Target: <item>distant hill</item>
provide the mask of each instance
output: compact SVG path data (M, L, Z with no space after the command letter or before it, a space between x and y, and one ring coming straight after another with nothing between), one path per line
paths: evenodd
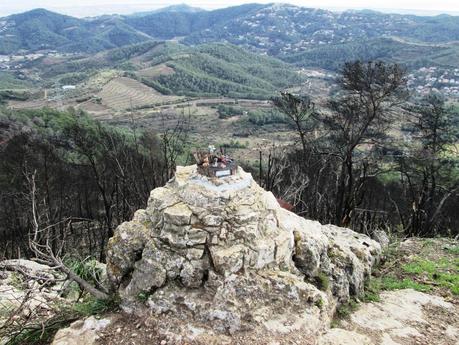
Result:
M160 74L151 78L143 77L144 82L167 94L195 96L212 96L221 95L239 98L266 98L271 96L287 87L300 83L302 78L288 65L278 60L248 52L236 46L225 44L208 44L192 48L188 48L163 57L160 62L164 66L168 67L167 73Z
M127 16L109 15L95 18L79 19L39 9L0 19L0 54L12 54L21 50L34 51L45 49L66 52L92 53L149 41L176 40L190 47L207 43L229 43L246 48L254 52L266 54L300 66L316 66L328 69L335 69L344 61L355 58L372 59L382 59L406 63L411 66L422 65L426 62L436 65L456 66L455 61L459 60L454 42L459 41L459 17L444 15L433 17L381 13L374 11L347 11L341 13L282 4L247 4L211 11L205 11L185 5L177 5L154 11Z
M455 41L459 39L459 17L448 16L422 17L409 15L387 14L371 11L348 11L341 13L282 4L266 5L249 13L215 25L210 28L192 33L184 39L185 44L193 44L220 41L224 40L239 45L246 45L267 52L271 55L289 54L324 45L356 42L389 36L394 36L422 42L434 43Z
M130 16L143 16L152 14L156 13L171 12L192 13L202 12L206 10L197 7L193 7L185 4L180 4L178 5L173 5L161 8L157 10L144 12L137 12Z
M34 51L46 49L51 50L58 50L64 52L94 52L130 44L138 43L149 39L146 35L130 27L121 20L114 17L107 17L91 20L85 20L59 14L42 9L38 9L0 19L0 54L11 54L21 50Z
M259 55L230 44L215 43L190 47L176 43L168 42L145 42L140 44L128 46L107 51L89 57L72 59L58 64L36 66L41 72L44 79L59 78L74 73L83 71L87 73L104 69L115 69L122 70L128 66L128 75L166 95L207 96L225 96L241 98L268 98L284 88L301 83L302 79L291 65L271 57Z
M281 57L285 62L292 63L298 66L305 67L317 67L332 70L338 70L345 62L358 59L366 61L375 60L382 60L405 65L409 69L413 69L428 66L439 66L447 68L459 68L459 43L455 44L440 44L436 45L405 42L394 38L377 38L373 39L313 47L301 53L284 55Z
M163 39L170 39L176 37L181 37L190 35L196 32L201 32L243 16L253 13L266 6L258 4L248 4L239 6L225 8L212 11L189 12L177 11L161 11L142 16L125 16L126 23L138 30L146 33L154 38Z

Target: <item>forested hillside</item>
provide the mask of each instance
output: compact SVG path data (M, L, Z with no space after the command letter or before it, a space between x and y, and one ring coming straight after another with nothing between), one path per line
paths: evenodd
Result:
M155 38L162 39L170 39L176 37L186 36L203 30L209 30L214 27L233 20L239 17L243 17L250 13L254 13L257 10L265 7L265 5L255 4L250 4L209 11L200 11L196 12L171 10L165 10L149 14L130 16L125 17L126 23L139 30L146 33Z
M59 14L42 9L38 9L7 17L0 21L0 54L13 54L21 50L33 51L44 50L58 50L62 52L94 52L144 41L148 38L145 34L138 32L134 29L115 17L102 18L93 20L83 20Z
M0 54L10 54L20 50L33 51L50 49L62 52L95 52L149 40L163 40L176 39L187 45L194 45L212 42L228 42L291 61L300 59L303 65L318 65L316 56L326 54L326 61L319 61L321 67L334 69L338 63L353 58L392 58L392 52L397 54L396 62L409 61L414 54L427 55L427 59L439 65L437 45L459 40L459 18L451 16L422 17L418 16L380 13L373 11L348 11L341 13L282 4L248 4L211 11L190 10L186 7L172 7L157 11L136 14L128 16L104 16L95 18L79 19L39 9L0 19ZM449 50L449 46L441 46L439 50Z
M287 4L272 4L227 22L221 22L210 30L205 30L194 33L184 40L189 43L199 43L225 39L235 44L246 44L274 54L281 52L302 50L318 44L328 44L349 42L386 36L397 36L425 42L438 43L452 41L459 39L458 18L451 16L424 17L394 14L385 14L373 11L346 11L341 13L295 6Z
M229 44L216 43L192 47L170 42L148 42L127 46L100 53L96 55L72 58L52 65L38 64L34 66L45 80L65 80L80 82L86 80L91 74L103 69L116 69L164 94L168 94L192 96L217 96L222 95L231 97L254 98L268 98L284 88L300 84L304 79L288 64L274 58L257 54Z
M231 45L219 44L211 44L185 50L186 54L168 56L169 60L163 59L163 63L174 70L174 73L163 75L153 79L147 79L146 82L152 81L153 88L158 83L161 91L170 94L187 95L223 95L231 97L252 98L266 98L280 90L301 82L300 76L293 71L286 64L274 59L253 54Z
M410 70L420 68L424 66L439 66L447 68L459 68L459 44L455 43L440 45L423 44L406 42L392 38L375 38L375 39L319 46L300 53L292 54L288 54L281 57L283 61L304 67L316 67L334 70L339 70L345 62L359 59L364 61L381 60L398 63L404 65Z

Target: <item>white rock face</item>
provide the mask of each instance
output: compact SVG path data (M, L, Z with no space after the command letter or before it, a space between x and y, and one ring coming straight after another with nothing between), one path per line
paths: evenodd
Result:
M307 220L281 208L272 193L266 191L256 184L251 175L239 168L237 175L211 181L196 173L196 166L178 167L176 175L166 186L152 190L146 209L137 211L132 221L120 225L108 245L107 272L112 285L119 292L126 310L132 310L140 305L139 296L149 296L146 304L157 314L167 312L195 323L195 328L210 327L214 330L232 334L242 330L253 330L260 327L273 328L275 333L286 334L302 329L304 334L318 333L326 326L336 303L347 302L351 296L362 293L364 279L370 275L372 266L378 261L381 250L380 245L366 236L346 229ZM310 321L294 323L294 319Z
M333 328L328 331L324 336L319 339L318 345L374 345L374 343L366 336L355 332L337 328Z
M111 319L101 319L99 320L92 316L84 320L80 320L76 321L66 328L59 330L56 334L52 343L52 345L95 345L97 342L99 332L107 327L111 323Z
M428 344L458 345L459 340L459 306L446 301L444 298L408 289L383 292L380 297L381 301L361 305L359 309L351 315L350 320L342 326L346 329L337 328L331 329L319 339L319 345L358 345L362 344L375 345L395 345Z
M44 319L52 317L55 313L57 306L62 306L66 301L60 296L64 289L66 283L65 276L48 266L31 261L22 259L0 261L0 344L8 344L11 340L11 330L16 325L33 325L40 324Z
M59 292L63 286L63 282L53 282L57 278L62 279L63 276L48 266L24 259L8 260L0 261L0 327L2 324L2 318L7 317L9 313L14 312L20 307L21 313L26 316L37 309L50 309L48 305L59 299ZM40 285L38 282L50 281L49 284L39 289ZM36 279L29 279L28 275L29 275Z

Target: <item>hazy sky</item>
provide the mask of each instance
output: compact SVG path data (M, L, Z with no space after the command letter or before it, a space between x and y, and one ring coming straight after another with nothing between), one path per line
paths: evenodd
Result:
M265 3L270 3L274 1L254 0L235 0L231 1L225 0L154 0L150 1L144 0L0 0L0 17L13 13L21 12L35 8L40 7L75 16L85 16L98 15L106 13L119 13L124 14L155 9L175 4L186 3L190 5L208 9L212 9L252 2ZM459 0L384 0L313 0L291 0L282 2L286 2L301 6L320 8L327 8L340 10L353 8L358 9L369 8L404 13L409 12L421 14L437 14L442 13L459 14Z

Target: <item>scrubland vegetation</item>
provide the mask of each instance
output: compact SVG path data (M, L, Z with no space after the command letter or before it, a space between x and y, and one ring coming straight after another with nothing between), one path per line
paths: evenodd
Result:
M133 212L144 205L151 190L161 185L171 176L173 164L169 146L173 143L161 143L156 133L124 129L108 126L91 119L88 115L75 111L60 112L50 109L27 111L12 111L2 107L0 115L0 125L7 133L2 142L0 166L1 175L1 219L2 257L28 256L28 235L32 226L30 193L31 189L31 177L34 176L39 204L40 220L49 225L60 224L55 228L52 241L54 246L58 247L59 239L68 229L70 222L87 229L82 237L91 236L91 228L96 231L95 239L91 240L93 255L103 259L105 245L117 224L130 218ZM181 145L174 147L174 154L184 148Z
M397 65L355 62L346 64L338 81L341 89L324 107L316 106L310 99L285 93L273 100L276 109L246 111L239 105L221 105L217 108L220 117L240 116L239 123L256 127L284 125L297 135L296 144L260 150L261 162L247 166L264 187L293 205L298 213L306 217L351 228L368 234L377 229L383 229L401 236L457 236L458 226L455 210L458 206L458 157L452 150L458 139L458 109L447 105L439 94L422 99L409 98L406 88L404 71ZM98 257L103 258L104 246L117 224L130 218L135 210L144 206L150 190L163 184L172 174L175 164L191 162L184 140L189 134L183 120L173 128L157 133L131 125L119 128L97 122L81 111L60 112L51 109L16 111L1 108L1 123L7 134L3 140L1 155L1 206L3 256L14 257L27 252L27 236L30 226L30 176L35 175L43 221L50 226L65 219L90 223L97 228ZM395 121L405 123L403 135L396 138L391 135ZM248 143L231 140L221 144L233 149L247 148ZM69 224L61 224L57 235Z
M369 233L378 228L383 228L403 236L434 236L439 235L458 236L458 225L454 210L458 207L458 156L451 149L458 139L457 110L445 104L441 95L432 94L422 99L409 98L406 88L403 69L396 65L357 62L345 64L339 83L341 89L335 98L329 100L327 110L317 108L308 97L298 97L285 93L273 102L292 122L298 137L298 146L287 154L274 148L264 160L258 174L265 187L293 202L299 212L307 217L343 226L349 226L358 231ZM410 125L410 131L397 139L390 134L395 120L405 122Z

